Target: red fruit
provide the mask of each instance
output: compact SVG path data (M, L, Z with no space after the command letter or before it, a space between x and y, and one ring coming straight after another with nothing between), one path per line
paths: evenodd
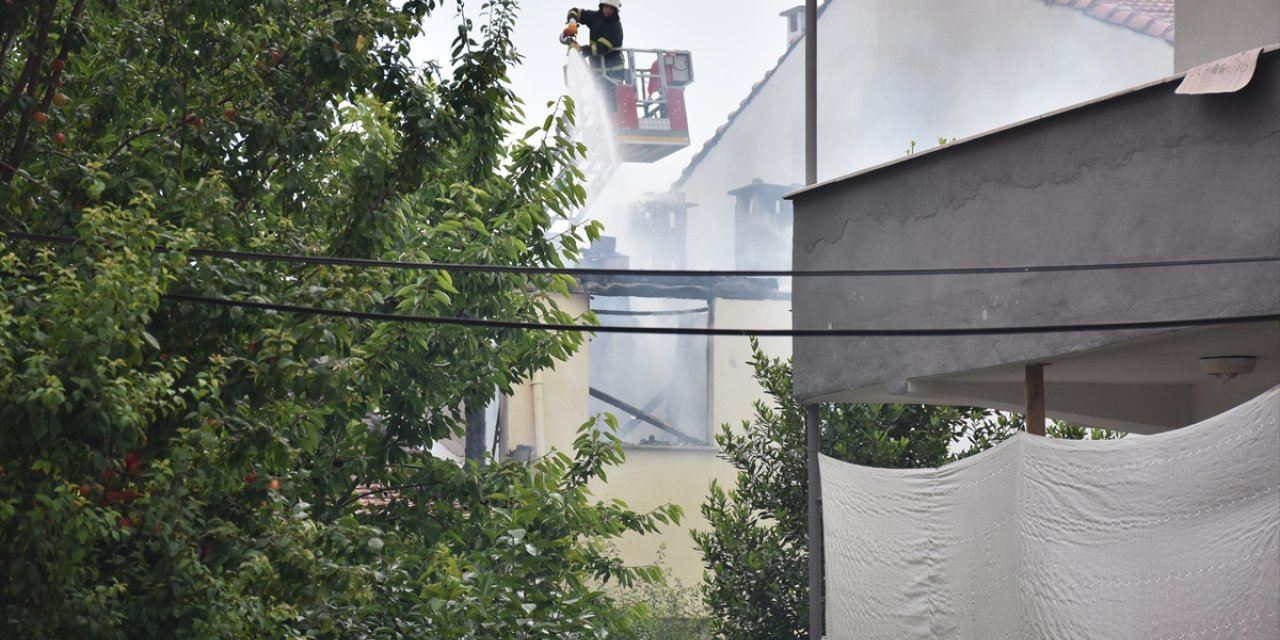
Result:
M279 491L281 487L281 482L277 479L273 478L268 485L270 490L275 491Z
M79 486L79 494L83 497L87 497L91 492L91 487L87 484L83 484Z
M51 65L51 70L55 73L59 73L64 70L65 66L65 61L59 58L52 60Z
M246 347L249 352L256 352L258 346L256 342L250 341L252 342L247 343Z
M211 417L206 420L208 421L207 422L208 426L212 427L217 425L217 421L215 418Z
M58 92L53 95L52 100L53 104L60 106L64 106L70 102L70 98L65 94L61 92Z
M114 489L109 491L106 495L106 500L108 504L120 502L122 498L122 493L119 491Z
M127 503L131 503L139 497L139 493L134 489L130 488L125 490L122 494L122 501L127 504Z
M137 475L140 471L142 463L141 459L134 454L133 457L126 456L125 463L125 472L131 476Z
M159 355L159 359L163 362L168 360L169 359L169 355L165 352L161 352Z
M32 111L32 120L39 124L44 124L48 122L48 117L46 113L40 110Z
M141 457L136 452L130 451L125 454L123 461L126 467L136 467L141 465L142 461Z
M206 121L202 118L197 117L193 122L193 126L198 129L204 129L206 126Z
M274 50L270 52L271 61L273 65L279 65L282 59L282 55L278 50Z
M118 519L118 525L123 528L131 528L134 524L131 518L125 516Z
M116 472L112 469L108 469L103 471L100 475L100 477L104 482L108 483L112 481L116 478Z
M66 135L62 132L56 132L52 137L54 144L60 146L65 143Z
M233 121L239 116L236 110L232 108L225 108L224 111L224 118L228 121Z
M246 475L245 480L246 484L255 484L258 478L255 472L251 472Z

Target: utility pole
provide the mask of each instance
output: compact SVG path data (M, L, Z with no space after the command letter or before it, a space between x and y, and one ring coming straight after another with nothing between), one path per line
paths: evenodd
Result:
M806 187L817 183L817 0L806 0L805 17L805 31L803 35L805 42L805 139Z
M821 640L823 633L824 619L824 541L822 519L821 481L818 460L820 449L820 405L810 404L805 407L806 452L808 457L807 477L808 481L808 537L809 603L809 638L816 640Z
M823 537L821 495L821 480L819 466L820 438L820 410L817 404L806 405L805 421L808 488L809 616L809 639L820 640L823 636L825 611L824 607L825 593ZM804 41L805 47L805 185L810 186L817 183L817 0L806 0Z
M485 460L484 456L486 448L486 433L487 429L486 418L486 406L480 405L475 407L468 405L463 409L466 420L465 445L465 459L474 461L479 465L483 466Z
M1036 363L1025 366L1025 421L1027 434L1044 436L1046 413L1045 403L1044 372L1045 363Z

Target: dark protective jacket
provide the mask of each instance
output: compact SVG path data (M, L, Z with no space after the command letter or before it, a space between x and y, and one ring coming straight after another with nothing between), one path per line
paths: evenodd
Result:
M615 11L613 17L605 17L600 11L575 8L569 11L566 20L573 19L590 30L589 46L583 48L585 53L593 58L592 63L601 65L606 69L613 70L622 68L624 63L619 49L623 48L623 29L618 12Z

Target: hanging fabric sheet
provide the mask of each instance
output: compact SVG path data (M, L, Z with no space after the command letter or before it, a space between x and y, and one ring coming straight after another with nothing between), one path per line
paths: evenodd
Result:
M1279 387L1231 411L1195 425L1162 434L1111 441L1065 441L1021 434L989 451L940 469L894 470L865 468L823 457L821 463L826 559L828 639L1121 640L1208 640L1221 638L1280 639L1280 429L1277 424Z

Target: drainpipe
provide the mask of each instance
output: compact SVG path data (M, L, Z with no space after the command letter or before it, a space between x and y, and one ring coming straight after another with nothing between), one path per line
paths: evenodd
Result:
M533 459L535 460L542 456L546 445L543 375L540 370L534 372L531 380L533 424Z

